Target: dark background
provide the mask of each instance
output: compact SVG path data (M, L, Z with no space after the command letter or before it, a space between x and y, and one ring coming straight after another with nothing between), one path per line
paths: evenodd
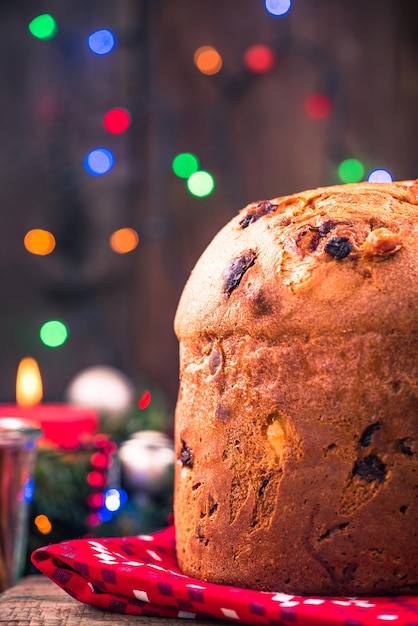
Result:
M74 374L91 365L113 365L128 375L137 385L154 384L167 398L171 410L174 406L178 381L177 341L172 328L178 298L195 261L220 227L248 202L340 182L336 171L339 161L352 157L362 160L366 174L376 167L388 168L396 180L418 177L418 120L417 41L418 3L412 0L295 0L288 15L278 18L266 12L263 0L75 0L68 2L25 0L0 2L1 51L0 58L0 216L0 401L14 401L17 364L23 356L35 356L42 372L45 401L60 401ZM202 167L215 175L215 191L206 198L192 197L170 167L175 154L189 150L198 156ZM242 66L246 48L261 43L272 46L278 55L274 71L254 76ZM115 153L116 166L106 176L92 177L82 167L85 153L97 146L106 146ZM52 254L42 258L26 252L22 239L30 228L45 228L56 234L57 246ZM223 69L213 77L201 74L192 61L195 49L206 44L214 46L223 57ZM61 318L70 330L69 340L54 350L41 344L38 331L44 320ZM108 238L115 229L130 225L139 232L140 244L131 254L117 255L109 249ZM123 135L110 135L103 129L103 115L112 107L126 107L132 114L132 124ZM105 57L92 54L85 43L89 33L107 27L117 35L117 47ZM51 13L58 23L58 35L51 41L36 40L28 31L28 23L40 13ZM325 119L311 119L302 106L310 93L324 91L332 99L332 113Z

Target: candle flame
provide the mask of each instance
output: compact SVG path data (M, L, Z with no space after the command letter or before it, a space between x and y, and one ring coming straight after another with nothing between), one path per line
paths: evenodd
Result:
M42 381L40 371L36 360L30 357L26 357L21 360L18 367L16 385L16 401L19 406L32 406L41 402L43 393Z

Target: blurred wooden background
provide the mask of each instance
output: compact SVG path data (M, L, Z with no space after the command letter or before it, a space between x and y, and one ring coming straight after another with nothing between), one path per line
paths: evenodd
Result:
M336 164L351 156L363 161L366 173L379 166L389 169L396 180L418 177L418 105L417 44L418 3L407 0L294 0L288 15L278 18L267 13L262 0L74 0L70 2L3 0L0 4L1 47L0 64L1 99L0 194L1 215L0 402L13 400L17 364L24 355L37 358L43 377L46 400L60 401L72 376L89 365L103 364L118 367L136 382L155 385L164 392L173 409L177 391L177 341L172 328L178 297L195 261L220 227L248 202L339 182ZM184 150L198 154L202 168L214 174L216 188L209 197L192 197L170 168L173 157ZM247 48L262 42L278 51L275 70L259 76L244 70L242 58ZM31 256L22 245L24 234L34 227L50 229L57 236L57 249L48 257ZM116 165L107 176L90 177L83 168L84 155L95 146L107 146L115 153ZM49 349L39 342L38 329L46 319L64 319L70 328L70 338L61 348ZM203 76L192 62L195 49L209 43L222 54L223 68L216 76ZM108 238L113 230L130 225L139 231L140 244L133 253L118 256L109 249ZM114 106L125 106L132 114L132 126L122 135L109 136L102 127L103 114ZM103 57L91 54L85 43L90 32L105 27L115 31L118 41L115 51ZM58 35L51 41L39 41L28 33L27 25L34 16L49 11L59 23ZM324 90L332 96L333 108L329 118L315 120L306 115L302 105L308 94Z

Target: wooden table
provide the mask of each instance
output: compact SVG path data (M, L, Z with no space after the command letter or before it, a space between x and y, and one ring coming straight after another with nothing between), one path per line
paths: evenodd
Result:
M0 624L11 626L101 626L105 625L124 626L132 625L157 626L230 626L231 622L220 620L191 620L153 617L129 616L107 612L81 603L71 597L47 578L41 575L35 575L24 578L15 586L0 595Z

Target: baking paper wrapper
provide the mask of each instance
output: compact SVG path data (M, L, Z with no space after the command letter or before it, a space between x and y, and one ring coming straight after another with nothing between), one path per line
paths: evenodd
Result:
M71 596L83 603L112 612L135 615L193 619L215 618L238 623L309 626L372 626L390 624L397 626L418 626L418 596L378 597L318 597L297 596L276 592L265 592L209 583L186 576L180 571L176 558L175 545L175 528L171 527L153 534L118 538L87 538L71 540L45 546L34 551L31 558L37 568Z

